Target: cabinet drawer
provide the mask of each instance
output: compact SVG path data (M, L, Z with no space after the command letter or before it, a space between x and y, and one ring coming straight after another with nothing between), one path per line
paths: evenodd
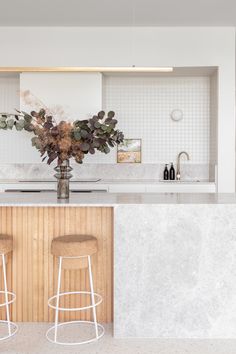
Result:
M123 184L111 185L109 187L109 192L112 193L144 193L146 188L145 189L145 185L139 185L131 184L127 185Z

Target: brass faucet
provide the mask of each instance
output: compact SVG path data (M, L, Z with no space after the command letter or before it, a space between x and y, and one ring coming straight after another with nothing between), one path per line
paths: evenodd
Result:
M182 155L186 155L188 161L189 160L190 160L189 154L187 152L183 151L179 153L177 159L177 169L176 176L176 180L180 180L181 176L180 171L180 159Z

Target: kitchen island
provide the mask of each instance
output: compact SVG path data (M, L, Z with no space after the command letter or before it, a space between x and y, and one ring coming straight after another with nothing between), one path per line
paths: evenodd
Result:
M236 337L236 196L232 194L138 194L85 193L71 195L70 201L57 201L55 193L10 193L0 193L0 232L13 235L14 243L13 255L8 258L8 279L11 289L17 294L17 300L12 309L13 321L53 321L53 315L47 306L47 299L55 292L57 269L57 260L50 255L50 245L52 238L63 234L76 233L94 234L98 239L99 254L93 257L94 274L96 291L104 297L103 305L98 310L99 320L103 322L114 322L114 336L119 337L152 337L199 338ZM82 270L76 271L65 270L62 287L70 290L88 287L87 273ZM85 304L87 299L65 299L66 306ZM62 314L61 320L73 319L78 313ZM90 314L81 312L81 318L88 319Z

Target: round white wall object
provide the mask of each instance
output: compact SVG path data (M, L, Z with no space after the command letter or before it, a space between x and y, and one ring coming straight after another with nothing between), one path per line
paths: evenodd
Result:
M183 111L180 109L176 109L172 111L170 115L172 120L177 122L178 121L182 120L183 118Z

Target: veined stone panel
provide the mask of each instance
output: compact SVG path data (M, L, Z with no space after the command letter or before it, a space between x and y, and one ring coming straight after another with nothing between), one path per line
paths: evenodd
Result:
M215 338L236 338L236 206L220 204L170 205L120 205L115 208L114 259L114 333L116 337Z

